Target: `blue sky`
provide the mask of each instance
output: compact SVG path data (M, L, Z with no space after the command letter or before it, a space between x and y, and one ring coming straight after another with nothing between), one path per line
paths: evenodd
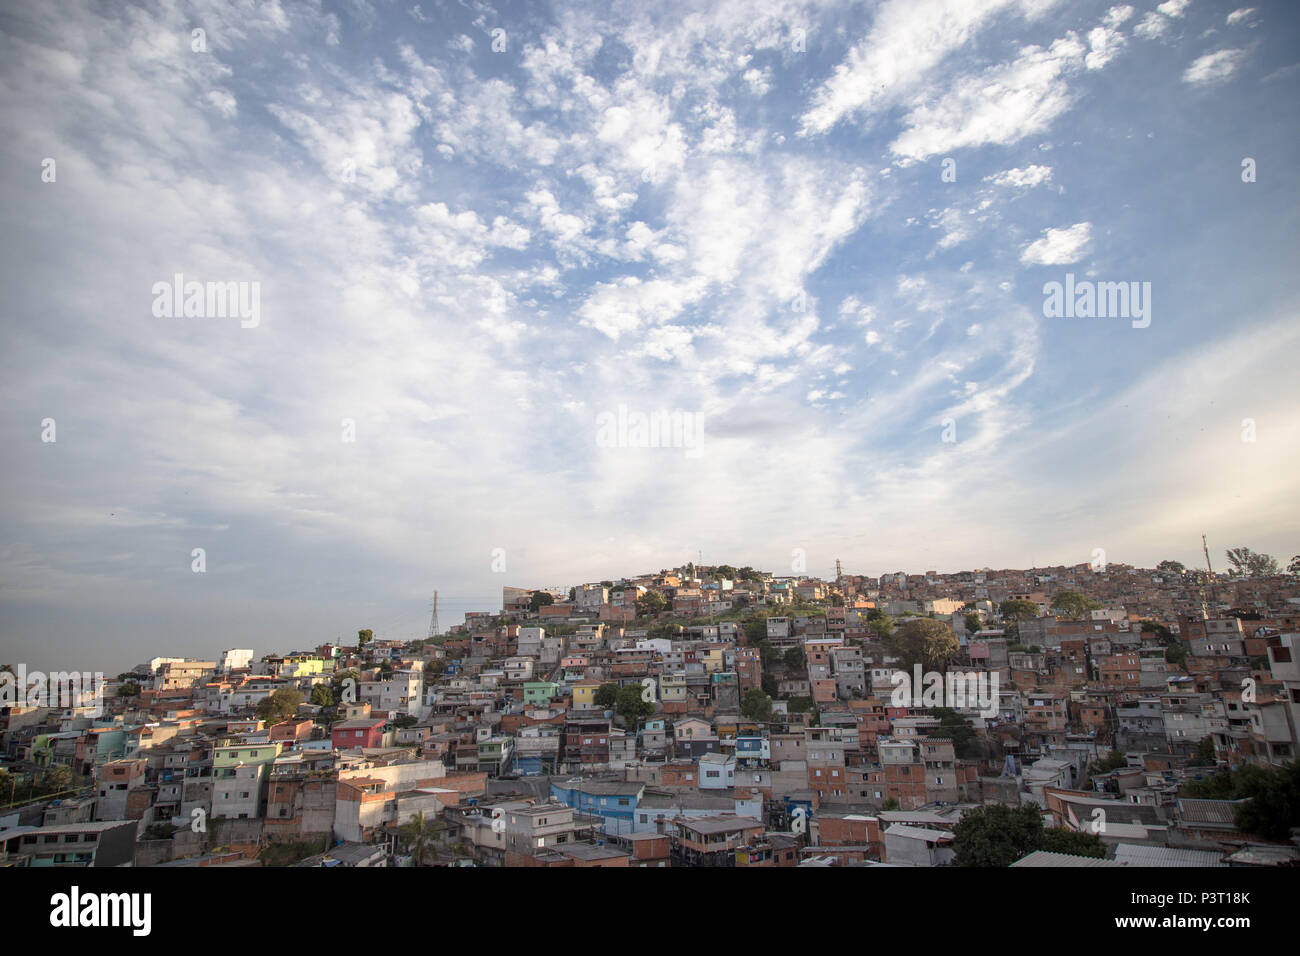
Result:
M499 608L501 586L564 586L698 559L787 570L799 548L811 573L950 570L1088 562L1098 547L1112 563L1198 562L1202 531L1216 550L1243 545L1287 559L1300 549L1297 509L1297 13L1291 3L890 0L880 3L545 4L249 3L10 4L0 16L4 238L4 493L0 506L0 658L46 667L124 668L156 653L207 654L231 645L286 650L374 628L380 637L420 636L435 586L446 625L467 609ZM1150 327L1121 318L1045 318L1043 286L1065 278L1152 284ZM152 288L179 273L196 281L259 283L260 318L154 316ZM596 419L620 408L699 415L705 438L697 448L604 447Z

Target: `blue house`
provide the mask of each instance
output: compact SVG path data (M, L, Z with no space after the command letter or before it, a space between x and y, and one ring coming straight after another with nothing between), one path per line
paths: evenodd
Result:
M553 782L551 786L551 797L575 809L579 813L601 818L601 830L607 834L634 833L634 813L644 791L644 783L629 781L603 781L575 778L561 782Z

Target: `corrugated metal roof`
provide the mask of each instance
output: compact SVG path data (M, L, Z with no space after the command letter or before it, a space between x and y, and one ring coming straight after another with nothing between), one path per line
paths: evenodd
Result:
M1228 865L1222 861L1222 854L1215 851L1121 843L1116 846L1115 859L1131 866L1174 867L1224 867Z
M1127 864L1113 860L1087 857L1044 851L1035 851L1010 865L1014 867L1039 868L1072 867L1119 867Z

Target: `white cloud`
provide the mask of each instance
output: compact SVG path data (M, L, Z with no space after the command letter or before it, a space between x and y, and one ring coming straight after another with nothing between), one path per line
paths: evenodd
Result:
M890 144L891 153L913 162L956 149L991 144L1007 145L1043 131L1072 104L1065 76L1083 66L1085 49L1073 32L1054 41L1048 49L1032 46L1024 48L1014 62L991 67L981 73L960 76L946 89L926 98L904 117L905 131Z
M1235 73L1245 60L1246 51L1242 49L1224 49L1198 57L1186 70L1183 75L1183 82L1196 85L1211 85L1226 81Z
M824 133L844 118L860 113L870 114L917 90L928 73L987 26L997 15L1010 11L1032 18L1053 5L1053 1L1012 0L890 0L877 8L870 31L864 40L853 47L828 80L815 92L812 105L802 118L802 134Z
M1145 39L1155 39L1166 33L1169 27L1170 20L1151 10L1134 28L1134 34Z
M1086 254L1092 238L1092 223L1084 221L1065 228L1049 228L1044 230L1041 238L1030 243L1022 250L1020 261L1028 265L1054 265L1069 264L1079 261Z
M1100 26L1089 31L1087 35L1090 49L1085 58L1086 69L1094 70L1103 68L1118 55L1125 45L1126 41L1123 35L1116 29Z
M1052 167L1040 165L1030 165L1026 167L1009 169L984 178L984 181L999 186L1018 188L1031 188L1049 182L1052 176Z
M1255 16L1256 12L1256 8L1240 8L1233 11L1227 15L1226 22L1227 26L1233 26L1244 24L1253 27L1258 25Z

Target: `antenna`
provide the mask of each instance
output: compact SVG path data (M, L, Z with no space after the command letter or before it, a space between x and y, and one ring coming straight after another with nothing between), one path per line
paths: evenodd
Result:
M439 635L440 631L438 616L438 590L433 591L433 599L432 612L429 631L428 638L431 639Z
M1202 535L1203 550L1206 560L1209 574L1210 596L1215 605L1218 603L1216 590L1214 582L1214 575L1205 534Z

